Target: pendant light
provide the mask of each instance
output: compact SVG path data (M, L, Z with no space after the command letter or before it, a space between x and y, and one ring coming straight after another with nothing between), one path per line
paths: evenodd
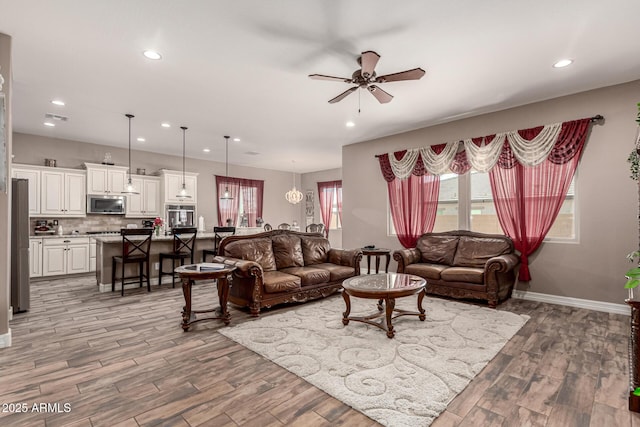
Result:
M131 172L131 120L135 116L131 114L124 114L128 119L128 156L129 160L128 173L128 180L124 190L121 192L124 194L140 194L135 188L132 183Z
M226 153L225 162L225 178L229 179L228 178L228 144L230 136L224 136L225 140L226 150L225 148ZM233 198L230 193L227 185L226 184L224 194L219 198L222 200L233 200Z
M187 193L185 182L185 151L186 131L188 128L182 125L181 127L183 134L183 151L182 155L183 159L182 181L182 185L181 189L176 197L180 199L189 199L193 197Z
M295 172L292 172L293 178L293 188L290 190L285 194L285 199L290 203L295 205L296 204L301 202L304 196L303 195L296 187L295 184ZM296 163L293 160L292 163Z

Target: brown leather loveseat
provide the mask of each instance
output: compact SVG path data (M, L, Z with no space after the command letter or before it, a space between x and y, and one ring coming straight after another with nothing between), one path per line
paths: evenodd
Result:
M393 257L398 263L397 272L417 275L427 279L427 293L458 298L487 299L489 307L495 308L499 302L510 297L517 278L520 258L514 248L513 242L508 236L488 234L459 230L439 233L426 233L419 238L415 248L394 251Z
M218 255L213 261L236 265L229 294L229 301L234 304L249 307L253 316L258 316L261 308L283 303L300 302L325 297L339 290L344 279L360 274L360 262L362 255L361 249L349 250L331 248L328 239L318 233L302 233L286 230L274 230L257 234L228 236L220 243Z

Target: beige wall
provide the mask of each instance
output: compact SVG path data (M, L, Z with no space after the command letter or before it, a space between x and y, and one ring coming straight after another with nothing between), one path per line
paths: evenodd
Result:
M10 343L9 337L10 275L10 225L11 221L10 216L10 180L7 181L8 192L0 192L0 348ZM7 35L0 33L0 73L3 75L5 82L2 90L5 94L5 125L4 136L6 143L6 165L10 165L12 141L11 112L11 88L12 84L11 65L11 38ZM5 171L8 179L9 175L9 171Z
M313 190L314 194L314 223L322 223L317 185L318 182L322 182L338 180L342 179L342 169L332 169L303 174L301 179L302 191L306 194L307 190ZM342 229L338 230L331 230L329 236L331 247L340 248L342 247ZM305 204L303 200L301 210L303 217L302 225L306 219L305 212Z
M604 124L593 127L580 163L576 182L579 235L579 243L544 243L531 260L532 280L529 285L520 284L518 288L546 294L617 303L622 303L626 295L624 273L629 267L624 255L638 247L638 193L636 183L629 178L629 166L626 160L634 145L636 130L635 118L637 110L636 103L640 101L640 80L634 82L586 92L409 132L343 147L342 164L355 166L343 169L343 247L357 247L368 243L400 249L396 236L387 236L387 191L375 155L407 148L415 148L499 132L576 119L601 114L606 118ZM393 260L392 271L397 267Z
M99 163L104 159L105 152L111 152L112 160L116 165L128 166L128 150L88 143L25 134L15 133L14 138L15 143L13 149L14 163L39 165L44 167L44 158L55 158L59 167L81 168L84 162ZM280 172L272 170L229 165L229 176L253 179L265 180L264 191L263 214L264 221L273 224L296 221L302 223L302 212L299 207L286 202L283 195L292 187L292 174L288 172ZM214 175L225 175L225 163L187 158L185 170L198 173L198 216L204 216L207 230L217 224L217 207ZM132 171L143 167L148 175L162 168L178 170L182 170L182 157L132 150ZM300 175L296 174L297 186L300 182Z

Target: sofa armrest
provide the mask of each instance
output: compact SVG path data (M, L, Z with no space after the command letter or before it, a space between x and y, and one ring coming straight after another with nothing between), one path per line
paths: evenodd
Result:
M328 255L328 261L338 265L347 266L355 268L355 274L360 276L360 262L362 258L362 249L354 249L346 250L348 249L330 248Z
M514 254L506 254L490 258L485 265L485 271L489 272L492 271L497 273L501 273L508 272L512 270L517 266L518 266L520 261L518 256Z
M247 277L251 276L258 277L263 277L263 270L260 264L253 261L245 260L234 258L222 256L217 256L213 258L213 262L222 263L236 266L237 268L234 273L242 277Z
M393 252L393 258L397 261L398 265L397 270L398 273L404 273L406 266L416 263L420 261L422 256L420 251L414 247L409 249L397 250Z

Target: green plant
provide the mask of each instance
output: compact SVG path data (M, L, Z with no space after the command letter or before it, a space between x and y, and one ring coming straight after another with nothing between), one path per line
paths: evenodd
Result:
M628 289L636 288L640 283L640 266L637 266L628 270L625 274L627 281L624 287ZM640 251L635 251L628 254L627 257L628 261L633 263L637 259L640 264Z

